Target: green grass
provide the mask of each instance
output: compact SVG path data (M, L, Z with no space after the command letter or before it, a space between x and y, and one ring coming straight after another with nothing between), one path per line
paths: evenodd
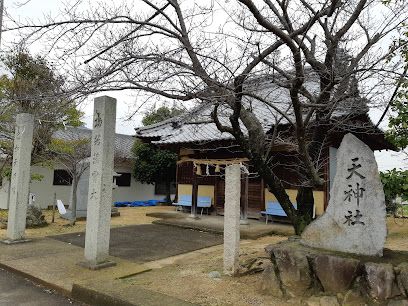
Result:
M397 213L400 213L402 207L403 212L403 216L406 217L408 217L408 205L403 205L397 208Z

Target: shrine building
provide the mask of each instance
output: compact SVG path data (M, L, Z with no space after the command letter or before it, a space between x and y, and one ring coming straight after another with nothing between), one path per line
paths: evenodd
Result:
M136 128L136 137L145 142L154 144L161 148L171 150L178 153L176 192L177 196L190 195L194 198L202 196L210 197L212 202L212 212L223 215L225 190L224 170L226 165L234 163L240 163L250 171L248 177L242 179L241 192L241 205L250 218L259 218L261 212L269 201L276 201L275 197L269 192L263 180L253 170L250 163L243 153L231 134L220 132L213 121L211 114L215 103L206 103L194 108L189 112L153 125ZM276 141L271 150L271 164L279 178L283 181L292 203L296 202L297 189L302 183L302 178L299 174L296 159L296 143L288 141L293 130L291 125L282 113L289 118L294 120L289 94L289 90L278 86L269 77L257 82L254 90L273 105L272 107L256 99L245 97L243 103L245 108L250 110L259 119L266 135L271 135L276 127L282 137L282 141ZM385 139L383 132L373 124L368 114L367 100L359 96L358 90L345 101L341 101L333 111L330 120L329 133L324 144L319 161L319 168L325 183L322 187L314 190L315 214L321 216L328 204L330 187L336 171L336 152L344 135L350 132L364 142L373 150L395 150L394 146ZM219 118L222 123L227 123L231 110L228 105L221 105L219 109ZM310 91L318 92L319 86L318 80L307 80L306 85ZM284 140L284 135L290 136Z

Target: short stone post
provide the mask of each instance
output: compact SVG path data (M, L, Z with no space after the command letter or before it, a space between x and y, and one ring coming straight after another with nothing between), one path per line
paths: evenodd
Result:
M7 233L7 239L3 242L10 243L25 242L24 236L25 236L27 206L28 206L29 187L31 172L31 156L33 135L34 123L34 119L33 115L27 113L17 114L15 133L14 144L10 193Z
M224 273L228 275L234 275L238 272L239 264L239 254L240 232L240 208L241 186L241 180L240 182L241 174L240 165L235 164L226 167L225 176L225 197L224 220Z
M110 226L112 199L112 193L114 161L115 135L116 111L116 99L107 96L97 97L94 101L94 113L91 150L90 173L86 229L85 250L85 257L86 261L79 264L94 270L116 265L114 262L108 261L110 233Z

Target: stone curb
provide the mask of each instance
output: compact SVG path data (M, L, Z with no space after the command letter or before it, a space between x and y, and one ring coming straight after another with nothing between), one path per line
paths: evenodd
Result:
M139 290L139 292L143 292L142 296L146 296L146 300L144 297L140 298L140 301L134 302L124 300L124 299L105 292L98 291L85 285L74 284L72 290L72 298L79 301L92 305L105 306L199 306L198 304L194 304L177 298L153 291L148 290L139 288L134 290Z
M76 284L74 284L72 290L71 294L74 299L91 305L106 306L131 306L136 305L123 300L95 290Z

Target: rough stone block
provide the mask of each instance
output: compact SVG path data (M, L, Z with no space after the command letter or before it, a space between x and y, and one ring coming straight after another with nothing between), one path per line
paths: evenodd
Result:
M402 295L406 297L408 297L408 263L403 263L399 265L396 270L400 271L399 272L397 276L397 280L398 286Z
M346 258L338 256L324 255L318 255L313 259L314 266L313 264L314 271L319 280L323 287L325 292L330 292L337 293L347 291L350 287L355 277L360 263L358 260L350 258Z
M281 297L283 296L283 292L281 288L281 284L279 279L276 274L274 264L269 264L265 269L262 274L261 285L261 291L265 294L269 294L276 297Z
M408 300L404 299L400 300L401 299L396 300L398 299L394 300L390 300L387 305L388 306L408 306Z
M310 306L338 306L340 305L336 297L334 296L320 296L322 297L316 296L312 296L314 297L311 297L305 301L305 305Z
M375 299L384 300L389 299L399 294L399 291L396 285L395 275L393 267L391 264L379 263L366 263L365 265L366 279L368 286L370 296Z
M342 305L347 306L353 305L354 306L363 306L367 305L367 302L360 292L358 292L354 290L350 290L345 293Z
M279 273L280 278L282 282L283 287L289 295L293 296L306 294L307 290L312 286L312 275L306 254L298 250L293 250L289 248L278 248L273 249L274 259L276 263Z

